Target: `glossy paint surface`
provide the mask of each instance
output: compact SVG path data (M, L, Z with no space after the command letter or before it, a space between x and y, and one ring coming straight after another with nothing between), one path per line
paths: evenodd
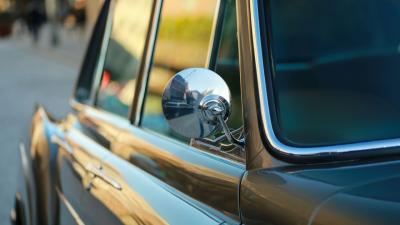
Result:
M245 224L375 224L398 224L398 213L400 209L400 195L397 188L400 181L400 176L398 172L400 168L400 160L391 162L369 163L361 165L351 165L301 168L285 167L274 169L263 169L250 171L245 175L241 192L241 207Z
M123 135L131 125L126 121L118 117L89 108L82 108L77 117L71 113L64 121L55 123L44 116L38 116L38 122L54 129L46 133L40 133L41 141L34 139L33 146L40 144L37 149L42 151L35 156L37 166L47 167L42 170L42 174L35 176L39 182L41 202L50 202L41 206L40 224L54 224L50 221L44 221L45 215L58 217L60 224L105 224L109 225L116 224L220 224L227 220L232 221L238 220L237 190L242 170L234 165L235 169L224 167L221 161L205 155L195 159L189 154L175 155L162 149L151 150L149 142L141 141L137 151L133 151L128 144L136 137ZM55 200L60 205L53 208L58 212L50 211L49 205ZM44 145L52 145L55 157L49 157L53 154ZM122 158L124 153L137 161L129 161ZM216 188L216 183L220 184L220 189ZM49 164L55 169L48 169ZM36 129L43 131L40 126ZM47 160L38 160L43 157ZM145 158L148 150L149 156ZM52 193L56 196L54 200Z
M246 79L242 78L243 101L245 124L247 158L246 163L247 171L242 181L240 195L240 206L243 224L398 224L398 215L400 204L398 191L394 190L399 186L398 172L400 163L396 157L381 158L382 162L349 160L345 163L332 163L322 167L326 160L310 160L305 157L294 159L291 154L276 154L273 148L266 140L263 131L263 119L260 113L261 108L259 104L257 73L255 66L258 62L254 59L254 44L252 35L251 6L252 1L238 0L239 44L242 62L241 73L246 75ZM343 158L331 154L328 159L335 161ZM352 153L347 159L356 157L358 153Z
M56 221L58 200L54 184L57 178L55 160L57 152L57 146L52 143L51 138L52 135L62 135L57 125L57 122L52 119L42 107L38 107L32 118L29 152L30 150L30 158L33 170L33 178L35 185L33 193L35 201L31 202L32 208L29 210L32 212L36 211L37 215L33 214L31 217L32 224L52 224Z
M244 171L244 166L207 153L200 151L185 144L170 140L157 134L131 126L127 121L88 107L80 113L81 121L85 121L83 126L89 126L94 128L105 136L108 134L118 133L118 136L109 142L109 150L107 153L116 158L122 159L120 161L140 169L139 171L145 172L153 179L159 180L164 187L175 195L182 199L207 212L211 216L226 220L239 221L239 215L237 199L240 178ZM126 174L126 179L130 177L137 179L132 175ZM115 160L113 166L119 166ZM152 195L155 193L147 193Z
M38 200L34 203L38 206L37 221L33 224L76 224L80 225L95 224L205 224L240 224L240 215L238 202L240 179L245 170L243 165L196 149L187 145L133 125L127 119L72 101L73 113L58 121L52 119L42 107L38 108L33 118L31 140L31 151L36 183ZM106 33L111 30L106 28Z
M34 135L41 139L34 138L32 143L36 148L34 157L37 168L44 167L38 171L36 177L39 187L41 224L52 224L52 219L59 219L60 224L213 224L219 224L225 221L235 224L239 224L239 215L237 198L239 181L243 168L239 165L197 150L193 150L184 145L163 140L156 135L145 132L133 127L129 122L116 116L87 107L81 107L76 115L70 114L65 120L56 122L49 120L43 108L36 118ZM53 202L60 204L54 207Z

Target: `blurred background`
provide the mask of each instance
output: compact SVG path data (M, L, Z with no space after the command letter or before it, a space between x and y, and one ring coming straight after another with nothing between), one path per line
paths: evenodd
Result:
M53 114L59 118L63 117L69 110L68 100L71 95L72 90L92 28L97 16L102 0L0 0L0 152L0 224L9 224L9 215L13 202L16 185L19 160L18 159L18 141L28 135L30 118L35 103L41 103Z

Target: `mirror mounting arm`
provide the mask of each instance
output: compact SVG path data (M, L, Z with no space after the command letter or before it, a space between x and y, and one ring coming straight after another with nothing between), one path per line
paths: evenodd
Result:
M226 110L224 109L223 104L217 101L216 102L212 102L210 106L205 108L207 111L211 111L211 114L215 116L223 130L224 133L228 141L233 145L237 147L243 151L244 149L245 143L244 139L238 139L233 135L224 119L225 113L226 115Z
M245 143L244 139L237 139L231 132L229 128L223 118L222 115L218 115L217 117L219 122L223 129L223 131L226 137L229 142L237 147L243 151L244 149Z

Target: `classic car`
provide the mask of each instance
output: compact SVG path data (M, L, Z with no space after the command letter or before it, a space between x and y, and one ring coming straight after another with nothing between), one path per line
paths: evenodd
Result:
M400 73L400 2L393 0L293 0L289 1L265 0L105 0L96 23L70 102L71 110L65 118L55 118L41 104L35 107L29 133L18 145L21 164L21 173L11 217L13 223L19 225L200 224L400 224L400 100L399 96Z

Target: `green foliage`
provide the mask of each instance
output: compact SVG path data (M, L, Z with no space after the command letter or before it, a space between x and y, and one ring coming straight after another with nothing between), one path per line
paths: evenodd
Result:
M171 18L165 18L162 22L159 33L159 38L165 38L177 40L193 41L196 42L200 41L204 41L208 42L210 36L213 20L209 17L198 17L194 18L189 16L185 17Z

